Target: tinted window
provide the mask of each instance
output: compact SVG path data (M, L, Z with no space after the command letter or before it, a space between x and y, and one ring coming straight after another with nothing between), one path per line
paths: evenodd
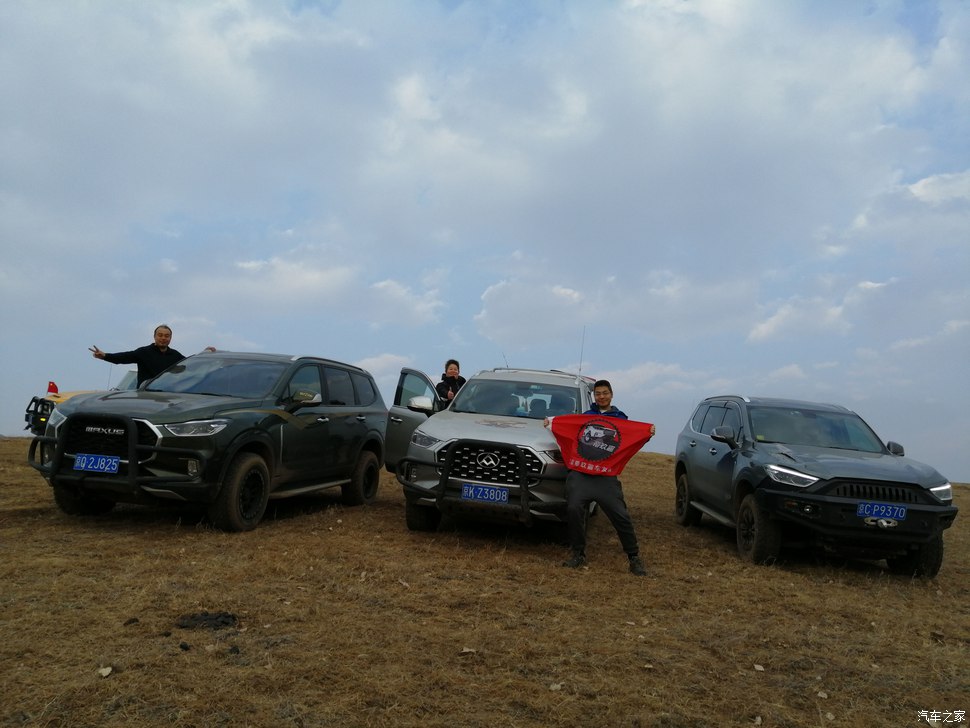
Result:
M711 406L705 416L702 426L699 431L703 434L710 435L714 428L721 425L726 411L723 406Z
M406 373L399 382L399 386L395 396L395 402L403 406L407 406L408 402L414 397L421 396L429 397L433 400L437 398L436 392L427 382L424 378L412 373Z
M357 397L357 403L364 406L374 403L376 396L376 391L371 380L364 375L354 372L351 375L356 391Z
M758 407L751 410L751 420L755 439L761 442L775 442L798 445L856 450L867 452L883 452L883 445L873 431L854 413L820 411L804 408L782 408Z
M740 435L741 429L741 423L740 412L736 405L729 404L722 422L722 426L730 426L734 431L736 436Z
M331 405L346 406L355 404L355 398L353 386L349 371L329 367L325 367L325 374L327 389L327 403Z
M262 398L268 395L286 368L286 364L275 362L251 361L241 361L237 359L224 359L214 356L188 358L168 369L152 381L149 390L185 393L192 393L249 398Z
M527 417L539 419L549 416L578 413L579 393L576 388L559 385L519 382L472 379L459 392L451 406L452 411L485 414Z
M709 404L705 403L699 405L691 420L691 426L694 431L701 432L704 420L710 406Z
M297 370L291 378L284 393L284 399L291 401L309 401L314 396L322 396L322 388L319 369L316 365L304 366Z

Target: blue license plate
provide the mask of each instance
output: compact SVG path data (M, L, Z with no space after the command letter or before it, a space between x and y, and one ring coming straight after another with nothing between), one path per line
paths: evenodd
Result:
M906 519L907 511L907 507L904 505L869 502L859 502L857 505L857 516L862 517L866 517L887 518L901 521Z
M480 502L500 504L507 504L509 500L509 492L507 488L480 485L464 484L462 487L461 499L466 500L470 500Z
M112 456L88 454L82 454L80 453L75 455L74 466L74 470L90 472L114 474L118 472L120 459L118 456Z

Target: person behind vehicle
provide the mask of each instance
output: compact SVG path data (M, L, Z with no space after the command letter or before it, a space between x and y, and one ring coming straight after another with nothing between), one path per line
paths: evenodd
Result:
M450 359L446 362L445 371L442 375L441 380L436 386L436 392L441 399L450 404L456 394L467 381L460 374L460 366L458 361L454 359Z
M625 502L620 481L607 467L590 464L591 468L600 468L600 473L575 469L577 460L567 455L567 448L572 448L575 426L566 437L563 426L557 427L556 420L561 423L570 422L588 414L628 420L628 416L612 404L613 392L609 380L595 381L593 390L595 405L581 415L570 415L548 418L544 421L545 427L550 427L564 451L565 461L569 470L566 481L567 519L571 555L562 565L568 568L577 568L586 565L586 523L589 504L596 501L612 524L628 557L630 572L637 576L645 576L646 572L641 558L634 526ZM616 466L621 469L628 458L655 434L655 425L630 422L639 426L629 444L636 448L625 455L618 453L616 457L621 460Z
M183 360L186 357L176 350L170 347L172 336L172 330L167 324L161 324L154 329L154 343L131 351L111 353L104 352L96 346L89 348L95 358L114 364L137 364L137 386L148 380L153 378L169 367ZM210 346L205 351L215 351L215 348Z

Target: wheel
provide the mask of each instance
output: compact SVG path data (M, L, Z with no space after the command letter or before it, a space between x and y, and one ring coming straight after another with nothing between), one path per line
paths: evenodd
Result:
M690 504L690 489L687 474L683 472L678 478L676 483L675 504L675 517L678 523L683 526L695 526L700 522L702 515L701 511Z
M781 536L779 527L758 505L752 493L744 498L739 508L737 516L737 543L739 554L746 560L756 564L767 564L776 560L780 551L781 541Z
M342 502L347 505L360 505L372 502L377 495L380 478L380 469L378 460L375 454L369 451L363 451L356 464L350 482L341 487Z
M942 565L943 555L943 539L942 534L938 534L931 541L920 545L903 556L887 558L887 563L892 573L910 576L932 578L937 575Z
M97 495L83 494L61 485L53 485L53 492L55 503L64 514L85 516L100 515L111 511L115 505L115 501Z
M436 508L418 505L410 501L406 501L405 510L406 520L406 524L409 530L416 531L432 532L438 529L441 518L441 512Z
M219 528L226 531L246 531L254 529L261 520L267 506L270 484L269 471L264 460L260 456L250 453L244 453L237 456L231 464L216 499L210 506L209 513L211 521Z

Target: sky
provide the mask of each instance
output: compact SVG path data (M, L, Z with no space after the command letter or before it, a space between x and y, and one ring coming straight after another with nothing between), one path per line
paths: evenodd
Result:
M970 482L970 7L966 0L790 0L466 1L213 0L14 2L0 2L0 422L0 435L23 436L23 408L53 380L62 391L109 388L127 369L93 359L87 347L120 352L150 343L157 323L173 327L173 346L186 355L205 348L322 356L362 365L374 374L388 403L405 365L440 377L446 358L458 358L464 375L499 366L565 369L612 381L618 407L658 428L647 450L673 454L677 435L702 397L721 394L780 396L842 404L858 412L879 434L957 482Z

